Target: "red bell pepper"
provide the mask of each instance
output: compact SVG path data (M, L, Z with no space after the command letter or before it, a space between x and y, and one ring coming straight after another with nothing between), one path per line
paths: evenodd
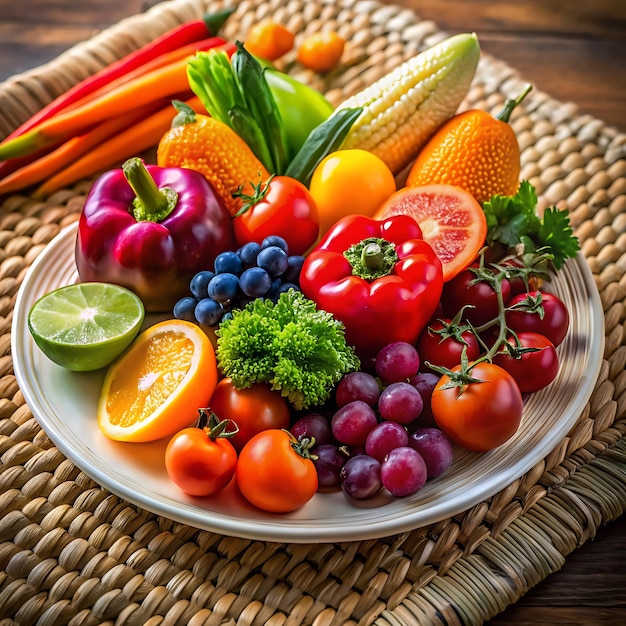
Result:
M91 188L80 216L75 251L76 266L81 280L108 282L126 286L140 296L147 311L170 311L179 298L188 294L189 282L198 271L212 268L215 257L222 252L236 247L230 218L218 196L206 179L196 171L182 168L168 168L146 165L138 158L131 158L119 169L112 170L102 175Z
M429 244L422 239L422 233L416 221L407 215L396 215L380 221L358 215L350 215L338 221L305 260L300 277L300 283L303 294L344 324L347 342L354 347L358 356L363 360L372 359L382 347L395 341L404 341L414 344L438 306L443 286L443 275L441 262Z

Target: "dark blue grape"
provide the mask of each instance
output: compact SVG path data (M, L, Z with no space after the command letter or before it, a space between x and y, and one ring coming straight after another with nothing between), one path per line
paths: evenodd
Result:
M265 297L275 301L277 300L280 294L280 289L282 285L282 281L280 277L273 279L271 286L269 290L266 294Z
M173 311L174 318L192 322L196 322L194 311L197 304L197 300L194 297L189 296L181 298L174 306Z
M271 235L263 239L261 243L261 249L266 248L272 246L276 246L280 248L288 255L288 245L285 239L277 235Z
M238 254L242 262L246 266L252 266L256 265L256 260L258 253L261 249L261 245L256 242L248 242L238 249Z
M230 251L226 251L217 255L214 262L215 274L228 273L236 275L240 274L242 270L242 259L238 256L236 252Z
M208 284L215 275L213 271L205 270L197 273L190 281L190 290L194 297L198 299L204 298L208 296Z
M280 285L278 296L279 295L292 289L299 292L301 291L299 285L292 283L285 282Z
M216 326L220 321L224 312L220 304L211 298L206 298L199 301L196 306L194 313L198 323L208 326Z
M209 283L207 291L209 297L221 303L227 303L237 296L239 289L239 278L235 275L231 273L221 273L216 275Z
M285 251L277 246L268 246L260 251L257 257L257 266L265 269L272 278L282 275L286 270L288 266L288 257Z
M304 256L297 255L293 255L288 257L288 266L282 277L284 282L299 283L299 279L303 263L305 259Z
M252 298L261 297L267 294L271 286L271 279L267 271L259 267L253 267L244 270L239 279L239 285L244 294Z

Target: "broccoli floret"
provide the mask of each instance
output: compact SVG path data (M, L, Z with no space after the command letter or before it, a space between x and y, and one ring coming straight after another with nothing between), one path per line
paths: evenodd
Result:
M265 383L281 393L298 410L321 405L329 398L333 388L345 374L359 369L360 363L352 347L345 342L344 326L329 313L317 308L315 303L296 290L290 290L281 295L277 303L268 300L256 299L240 310L233 311L232 318L223 321L216 333L218 338L216 354L219 368L225 376L231 377L235 388L246 388L255 383Z

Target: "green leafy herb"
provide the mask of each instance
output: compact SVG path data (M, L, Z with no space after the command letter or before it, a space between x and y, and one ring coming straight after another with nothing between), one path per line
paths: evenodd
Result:
M490 246L498 242L510 249L522 244L526 253L538 251L551 254L551 264L558 270L568 258L574 257L580 248L578 239L573 235L568 212L554 207L546 209L542 218L536 214L537 197L535 188L527 181L522 181L518 191L514 196L506 196L496 195L483 204L488 226L487 242Z
M233 311L232 318L223 321L217 331L218 345L216 353L220 369L226 376L231 377L236 388L246 388L255 383L264 383L281 392L296 409L304 409L322 404L329 398L333 388L345 374L358 369L360 365L352 347L345 343L344 325L327 312L317 309L316 304L295 289L282 294L276 304L269 300L255 299L242 309Z

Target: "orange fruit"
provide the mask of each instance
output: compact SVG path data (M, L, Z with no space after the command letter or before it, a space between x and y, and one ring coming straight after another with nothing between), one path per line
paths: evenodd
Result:
M422 149L410 170L406 182L407 187L436 183L459 186L473 194L480 204L489 200L496 194L507 196L513 195L518 191L521 166L520 151L516 136L508 121L512 111L530 91L530 87L515 100L508 100L502 112L495 117L481 110L471 110L455 115L442 125Z
M424 240L430 244L442 263L444 281L448 281L470 265L484 245L487 232L486 216L482 208L470 193L456 186L439 184L433 184L416 187L405 187L392 194L376 213L375 218L381 220L395 214L408 214L416 220L421 228Z
M289 29L283 25L270 18L266 18L253 24L249 30L245 42L245 48L253 55L271 61L277 60L288 52L293 48L295 36Z
M396 182L392 172L382 159L369 151L358 149L345 149L333 152L325 157L314 170L309 187L309 191L315 202L318 214L320 238L338 221L347 215L356 214L372 216L383 201L396 191Z
M345 45L345 39L335 31L324 31L311 34L302 41L298 47L297 54L297 60L306 67L314 71L322 73L330 71L337 66L343 54Z
M117 441L140 442L153 441L173 434L194 422L198 414L198 409L207 406L217 383L217 368L215 354L211 341L200 327L190 322L173 319L158 323L141 332L127 350L109 366L102 385L97 410L98 424L104 435Z

